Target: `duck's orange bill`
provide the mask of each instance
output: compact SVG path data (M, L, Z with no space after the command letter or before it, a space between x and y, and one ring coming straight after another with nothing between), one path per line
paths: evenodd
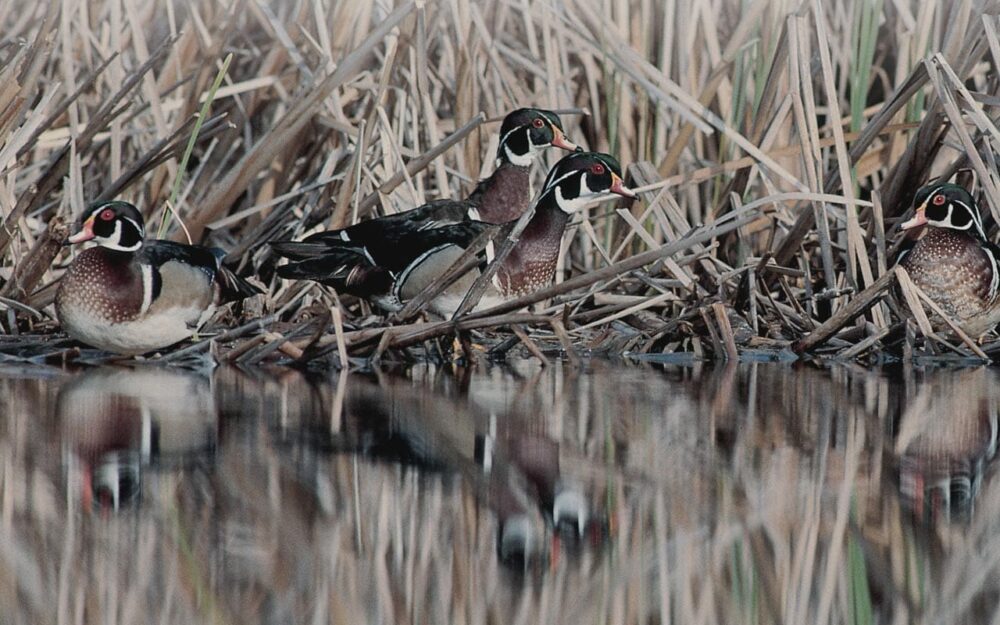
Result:
M581 148L574 143L568 140L560 129L552 125L553 139L551 143L552 146L571 151L579 151Z
M549 572L555 571L558 567L559 562L561 558L561 540L558 534L553 534L550 549L549 565L548 568Z
M95 235L93 231L94 219L93 215L84 222L80 231L69 237L65 240L68 244L72 244L84 242L95 238Z
M620 177L613 173L612 174L612 184L609 190L612 192L628 198L635 198L637 197L636 193L624 185L623 181Z
M902 230L906 230L928 224L925 212L926 204L923 204L917 208L913 218L899 225Z

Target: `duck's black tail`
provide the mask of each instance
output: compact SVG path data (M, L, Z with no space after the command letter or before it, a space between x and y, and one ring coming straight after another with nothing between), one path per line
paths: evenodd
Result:
M391 289L393 276L387 269L373 264L363 250L346 247L325 247L322 254L297 256L293 253L287 255L291 258L299 258L276 268L278 276L287 279L299 280L304 279L316 281L334 288L341 293L348 293L362 297L375 297L388 294ZM286 242L294 246L307 244ZM279 254L285 255L285 252L276 248Z
M222 264L226 255L225 251L219 248L209 249L216 260L216 269L215 280L220 288L220 303L239 301L254 295L261 294L262 290L239 276Z
M220 297L223 302L238 301L263 292L261 289L240 277L227 268L220 265L215 278L220 286Z

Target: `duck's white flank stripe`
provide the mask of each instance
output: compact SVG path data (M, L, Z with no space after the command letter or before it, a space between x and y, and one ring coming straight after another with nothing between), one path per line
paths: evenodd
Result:
M153 299L153 272L154 268L148 264L142 264L141 267L143 300L140 311L140 316L145 314L151 306Z
M997 293L998 287L1000 287L1000 268L998 268L997 261L992 250L988 247L983 247L990 259L992 276L991 277L991 282L989 292L989 299L993 299Z

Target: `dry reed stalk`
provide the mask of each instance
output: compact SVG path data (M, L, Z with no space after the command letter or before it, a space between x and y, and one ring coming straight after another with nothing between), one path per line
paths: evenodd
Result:
M560 110L570 139L618 155L642 193L642 201L615 215L596 210L565 239L555 286L484 314L499 320L521 307L545 302L540 324L568 303L573 346L642 344L648 350L677 349L719 356L732 350L724 339L717 355L696 334L719 329L721 304L735 336L746 320L754 340L771 347L794 344L864 358L876 344L898 352L900 312L885 302L868 314L875 327L847 327L859 297L892 270L898 235L893 220L905 213L915 189L935 175L964 178L970 166L992 215L1000 208L1000 179L994 154L1000 138L995 112L998 86L986 69L1000 56L996 24L988 7L814 2L793 9L785 3L697 0L689 6L645 0L575 0L562 9L501 0L339 5L254 2L244 11L200 1L181 8L118 0L97 4L65 0L23 11L1 7L0 78L9 87L0 94L0 292L10 294L23 262L54 216L68 220L90 201L120 196L157 211L174 185L181 189L175 209L195 237L229 249L227 263L265 279L285 323L316 299L316 291L288 290L274 281L269 239L301 236L320 224L345 225L375 213L396 213L430 197L454 197L491 170L497 121L512 107L534 105ZM176 158L221 58L232 51L233 60L187 171L178 171ZM323 294L322 302L337 301L347 353L372 346L345 339L388 334L354 298ZM46 305L66 262L58 253L51 268L31 280L42 289L18 297L31 305ZM749 208L739 226L710 232L724 215ZM389 322L405 321L426 304L428 292ZM19 331L17 314L6 305L5 331ZM842 337L866 342L861 351L842 345ZM706 326L697 311L712 306ZM694 224L703 239L687 241ZM932 331L927 345L945 345Z
M229 176L215 186L215 191L206 197L197 215L189 219L188 227L194 240L200 240L204 226L218 217L233 201L238 194L244 191L250 180L271 163L281 150L288 146L299 134L310 118L312 111L337 88L362 66L375 46L393 29L409 15L415 5L410 1L398 8L367 36L364 42L355 49L340 62L335 70L298 102L279 120L262 141L256 144L253 148L233 169Z

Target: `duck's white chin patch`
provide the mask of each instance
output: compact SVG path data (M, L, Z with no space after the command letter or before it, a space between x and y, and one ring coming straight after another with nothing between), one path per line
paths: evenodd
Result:
M531 129L528 127L522 127L511 131L500 140L505 154L508 160L513 164L520 167L530 167L533 163L541 149L532 143L531 138ZM512 151L507 143L510 136L519 131L522 131L526 133L525 141L528 147L528 152L524 154L518 154Z
M530 167L533 163L536 157L537 149L529 143L529 151L525 154L517 154L511 150L508 146L504 146L505 152L509 161L513 164L520 167Z
M575 198L564 198L561 186L555 186L555 196L557 204L562 211L571 214L583 209L594 199L603 194L591 190L587 183L587 176L582 176L580 185L581 187L579 196Z

